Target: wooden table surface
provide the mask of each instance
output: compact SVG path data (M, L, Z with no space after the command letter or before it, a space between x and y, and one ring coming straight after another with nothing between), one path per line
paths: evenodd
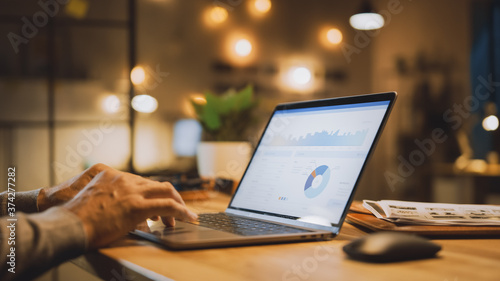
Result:
M353 239L367 234L345 222L339 236L331 241L326 241L211 249L183 251L170 251L150 242L128 236L108 247L73 260L75 264L105 280L280 280L379 280L383 281L394 280L402 281L419 280L431 281L500 280L500 239L458 239L432 240L443 247L436 258L423 260L381 264L364 263L349 259L342 250L343 246ZM198 200L187 204L196 212L219 211L224 210L229 200L228 196L212 193L210 200Z

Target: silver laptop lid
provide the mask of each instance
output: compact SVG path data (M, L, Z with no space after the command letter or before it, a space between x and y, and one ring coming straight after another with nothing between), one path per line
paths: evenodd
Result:
M396 97L396 92L385 93L278 105L273 113L226 212L237 213L300 226L336 231L342 224L354 195L360 176L382 130Z

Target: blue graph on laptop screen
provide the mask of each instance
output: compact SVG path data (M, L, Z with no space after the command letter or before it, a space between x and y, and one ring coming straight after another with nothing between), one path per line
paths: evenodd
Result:
M232 201L231 207L287 216L312 222L316 221L320 224L337 224L341 217L389 105L389 101L374 102L295 109L287 109L275 111L235 196Z

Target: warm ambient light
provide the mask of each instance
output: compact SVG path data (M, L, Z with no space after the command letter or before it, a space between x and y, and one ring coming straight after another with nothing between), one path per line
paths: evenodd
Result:
M234 50L236 54L237 55L241 57L245 57L249 55L251 53L252 49L252 44L246 39L241 39L237 41L234 46Z
M343 37L341 32L339 29L335 28L332 28L327 31L326 37L329 43L334 44L334 45L339 44L342 40Z
M113 114L119 111L121 104L121 102L119 98L115 95L107 95L102 101L102 109L107 113Z
M482 124L483 128L487 131L494 131L498 129L499 125L499 119L494 115L490 115L483 120Z
M226 21L228 17L228 10L220 6L213 6L204 11L204 20L206 25L213 27L218 25Z
M384 26L384 18L379 14L371 12L367 13L361 13L351 16L349 21L352 27L359 30L372 30L379 29Z
M146 74L145 76L145 73L144 68L140 66L137 66L133 68L130 75L131 80L134 85L139 85L144 82Z
M149 95L137 95L132 99L131 104L133 109L139 112L146 113L150 113L154 112L157 108L158 104L157 100L153 97Z
M310 82L312 77L311 71L308 68L304 67L291 67L289 71L289 78L292 86L295 85L299 86L303 86Z
M257 52L255 37L245 31L235 30L227 35L223 46L224 50L224 56L227 61L236 66L245 66L251 63L256 59L257 55L256 50Z
M213 22L217 24L224 22L227 18L228 17L228 13L226 9L222 7L218 6L211 8L210 13L210 17Z
M257 11L263 14L268 12L271 8L272 5L270 0L255 0L254 4L256 11Z

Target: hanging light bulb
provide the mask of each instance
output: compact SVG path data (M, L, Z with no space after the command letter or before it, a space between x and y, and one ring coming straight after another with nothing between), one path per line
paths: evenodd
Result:
M356 29L361 30L372 30L379 29L384 26L385 22L383 16L373 11L373 7L371 5L369 1L365 0L362 5L360 11L352 16L351 16L349 21L351 26Z

